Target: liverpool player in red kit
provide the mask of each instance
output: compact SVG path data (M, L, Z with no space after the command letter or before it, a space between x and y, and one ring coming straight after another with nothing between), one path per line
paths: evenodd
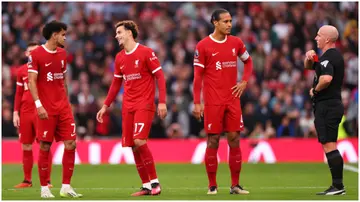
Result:
M147 141L155 111L155 79L157 80L159 95L158 114L162 120L167 115L166 100L166 89L164 75L160 63L153 50L136 42L135 40L138 34L138 29L136 24L132 21L122 21L116 24L116 38L120 44L124 49L117 54L115 60L115 69L114 78L103 106L97 115L97 121L102 122L102 118L107 109L114 100L124 80L124 95L122 109L122 131L122 147L132 147L137 170L143 184L141 190L132 194L132 196L151 195L158 195L161 191L160 185L157 176L154 162L151 151L148 149Z
M240 136L239 132L243 129L243 122L240 101L240 97L247 84L247 82L252 72L252 61L242 41L238 38L230 35L232 24L232 19L230 14L227 10L219 9L214 11L211 18L211 22L215 28L214 32L197 44L194 59L194 79L193 83L194 99L194 107L193 114L199 121L204 114L204 127L207 134L207 147L205 155L205 162L209 183L209 187L208 194L217 194L217 188L216 175L218 166L217 153L221 132L226 132L228 143L230 149L228 162L231 174L231 178L232 184L230 190L230 194L248 194L249 192L243 189L239 184L239 177L241 169L242 157L239 142ZM237 56L245 63L244 72L241 82L237 84ZM200 102L200 95L203 82L203 89L204 107L203 111Z
M24 178L23 182L13 187L17 188L21 188L32 187L32 178L33 158L32 145L35 139L36 135L36 118L37 114L35 109L35 105L30 93L28 86L28 68L26 63L18 69L14 105L13 122L15 127L19 128L19 140L22 145L23 155L23 166ZM38 43L32 42L28 44L25 54L27 57L30 55L31 51L38 47ZM50 183L51 166L52 162L52 158L50 156L49 161L49 177L47 181L49 187L53 187ZM20 117L21 119L21 125L20 122Z
M64 75L66 71L66 51L60 47L64 47L67 25L56 21L52 21L44 26L42 33L45 39L47 40L45 44L40 46L33 51L29 57L28 67L29 87L31 94L34 100L38 115L37 124L37 138L40 142L40 146L38 166L41 188L41 198L51 198L55 197L47 186L48 171L49 167L48 161L50 148L53 140L64 142L64 151L62 163L63 168L62 175L62 187L60 190L60 196L76 198L83 195L77 194L70 185L71 178L73 174L75 159L76 138L75 127L75 123L67 94L67 88Z

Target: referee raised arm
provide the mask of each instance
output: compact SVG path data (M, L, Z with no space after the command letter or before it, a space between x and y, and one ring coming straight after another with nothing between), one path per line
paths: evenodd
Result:
M324 152L325 152L332 177L332 185L325 191L317 193L317 195L344 195L345 191L343 183L343 159L336 146L336 143L338 135L338 127L344 113L344 109L341 97L341 88L344 76L344 60L340 52L335 47L335 43L339 36L338 31L334 26L325 25L320 28L315 39L317 43L317 47L322 50L322 55L318 60L314 49L307 52L304 62L305 68L312 69L316 72L313 84L313 88L309 92L313 102L315 118L315 125L318 137L318 141L322 144Z

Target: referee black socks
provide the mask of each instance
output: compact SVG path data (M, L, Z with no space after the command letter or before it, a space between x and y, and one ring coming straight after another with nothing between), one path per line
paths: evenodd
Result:
M332 182L333 186L339 189L343 189L343 159L339 151L337 150L336 150L326 153L326 155L328 162L329 168L331 172L332 178Z

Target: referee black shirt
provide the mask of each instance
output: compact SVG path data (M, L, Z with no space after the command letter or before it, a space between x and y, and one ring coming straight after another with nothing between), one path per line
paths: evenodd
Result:
M341 100L341 87L343 83L344 73L344 61L343 57L339 51L335 48L330 48L319 58L319 62L315 62L312 68L315 70L316 74L314 78L313 86L314 90L319 82L320 76L325 75L329 75L333 77L332 81L328 87L319 91L317 95L314 97L314 101L317 102L325 100L333 99L337 99Z

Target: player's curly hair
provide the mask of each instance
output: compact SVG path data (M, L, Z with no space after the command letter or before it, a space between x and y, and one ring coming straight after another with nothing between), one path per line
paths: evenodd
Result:
M225 9L221 8L218 9L215 10L215 12L214 10L211 16L210 23L214 25L214 21L219 21L220 19L220 14L227 13L229 13L229 11Z
M117 28L121 26L124 26L125 30L130 30L132 33L134 39L136 39L138 35L138 28L137 24L133 21L129 20L126 20L118 22L115 26L115 28Z
M63 30L67 31L67 25L64 23L54 20L45 25L42 31L42 34L46 40L49 40L51 37L53 33L57 33Z

